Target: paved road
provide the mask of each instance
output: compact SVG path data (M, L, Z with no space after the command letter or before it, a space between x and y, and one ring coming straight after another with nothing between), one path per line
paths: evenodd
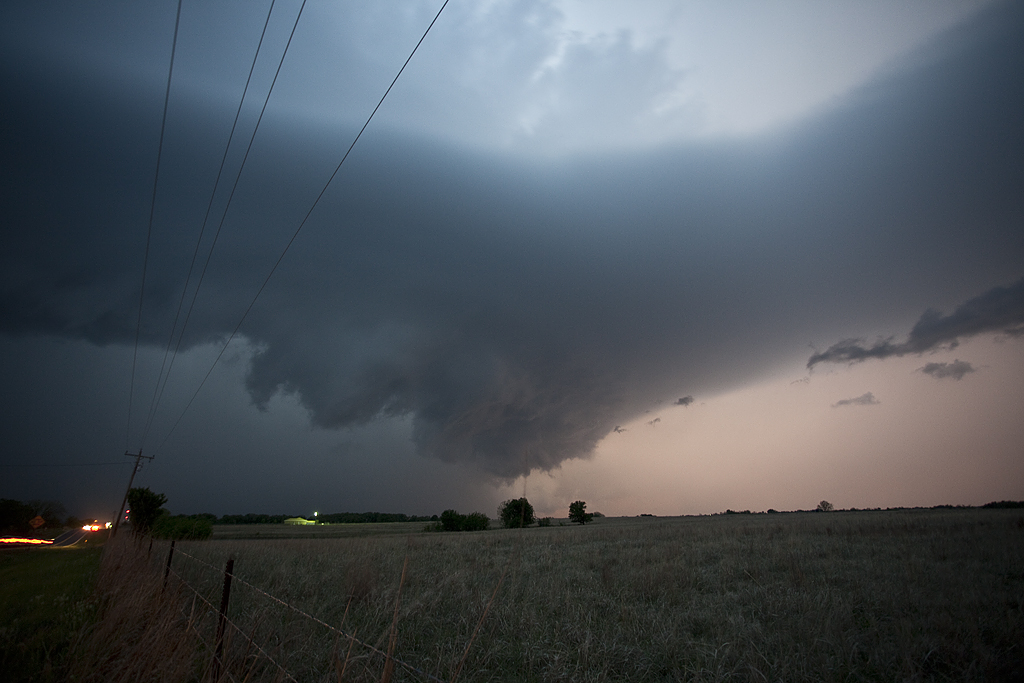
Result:
M81 529L73 529L60 534L54 541L53 546L70 546L82 540L87 534L92 533Z

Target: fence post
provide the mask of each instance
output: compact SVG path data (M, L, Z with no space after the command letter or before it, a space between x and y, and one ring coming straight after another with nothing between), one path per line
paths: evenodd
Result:
M226 614L228 606L230 593L231 579L233 575L233 568L234 558L230 557L227 561L224 573L224 579L222 595L216 638L215 655L213 665L213 680L216 681L219 677L219 670L221 663L223 652L223 643L226 619Z
M172 540L166 564L165 569L163 580L163 587L165 590L167 583L168 579L175 547L175 540Z

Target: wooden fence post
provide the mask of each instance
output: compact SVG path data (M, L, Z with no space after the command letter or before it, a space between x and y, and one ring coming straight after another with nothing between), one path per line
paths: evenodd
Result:
M163 588L166 589L168 579L175 547L175 540L172 540L165 568L165 571L163 579Z
M230 557L227 561L224 573L224 579L221 604L220 608L216 638L215 654L213 665L213 680L217 681L219 676L223 653L223 643L226 619L226 614L229 601L231 581L233 574L233 568L234 558Z

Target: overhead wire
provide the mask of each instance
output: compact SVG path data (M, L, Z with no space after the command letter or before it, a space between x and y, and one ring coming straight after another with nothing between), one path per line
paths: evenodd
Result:
M155 388L142 438L143 445L148 435L168 381L177 354L181 346L183 335L200 289L202 282L200 278L175 345L174 338L180 316L199 252L226 163L231 145L267 31L276 0L271 0L266 19L230 131L197 240L170 333ZM217 241L215 237L206 260L207 266ZM172 344L174 344L174 353L170 354ZM168 355L170 355L170 363L168 367ZM204 265L203 275L206 269Z
M162 448L178 426L224 354L282 261L350 154L357 142L412 59L447 5L450 0L444 0L442 5L416 44L392 81L354 138L334 170L286 244L283 250L247 307L236 326L228 337L214 361L171 428L155 450L159 451Z
M161 125L151 201L151 206L148 224L139 300L133 357L131 371L126 432L126 450L130 447L131 421L132 406L134 395L134 387L141 327L142 314L152 233L162 157L163 145L166 127L167 116L181 12L182 0L178 0L172 46Z
M274 78L268 91L261 112L254 128L225 206L199 278L193 297L179 336L179 346L203 282L217 242L222 230L243 170L252 148L254 140L267 108L272 93L287 54L307 0L303 0L290 33L289 38L277 67Z
M65 467L83 467L100 466L127 465L132 464L128 461L110 461L108 462L80 463L7 463L0 464L0 467L7 468L42 468Z

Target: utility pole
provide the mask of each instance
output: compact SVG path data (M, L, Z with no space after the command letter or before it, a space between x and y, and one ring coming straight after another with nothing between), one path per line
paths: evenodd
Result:
M127 500L127 497L131 489L134 478L140 467L140 462L143 457L151 461L155 456L143 456L141 447L138 453L134 454L126 451L124 456L134 457L135 461L132 473L129 480L121 506L116 514L111 532L111 538L116 535L122 515L123 516Z

